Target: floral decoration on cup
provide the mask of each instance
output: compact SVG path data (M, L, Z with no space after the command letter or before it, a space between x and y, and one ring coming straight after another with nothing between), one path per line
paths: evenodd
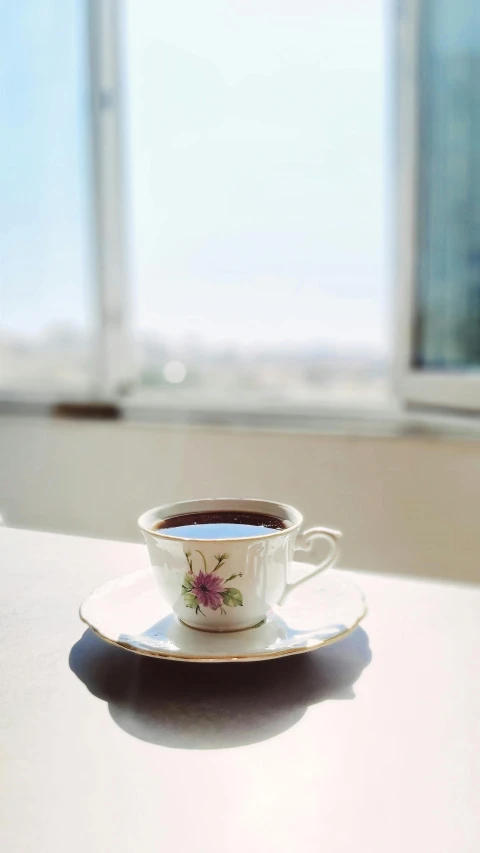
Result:
M197 549L194 553L199 554L204 566L196 572L193 565L193 556L191 551L184 551L189 568L183 579L182 586L182 595L186 607L194 609L196 613L204 614L202 608L213 610L219 610L222 614L226 615L225 607L232 607L243 606L243 597L241 591L236 588L225 586L231 581L238 577L242 577L242 573L230 575L227 579L216 574L221 567L225 564L229 557L227 553L215 555L216 564L209 572L204 554Z

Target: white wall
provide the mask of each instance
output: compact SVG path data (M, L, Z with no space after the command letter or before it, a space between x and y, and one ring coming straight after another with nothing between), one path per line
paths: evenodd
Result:
M205 496L234 495L271 498L292 503L304 511L306 522L338 527L345 532L343 565L370 570L480 580L480 442L423 438L357 438L296 433L237 431L208 427L184 427L112 423L86 423L5 417L0 418L0 511L9 525L114 538L140 540L135 520L143 509L174 499Z

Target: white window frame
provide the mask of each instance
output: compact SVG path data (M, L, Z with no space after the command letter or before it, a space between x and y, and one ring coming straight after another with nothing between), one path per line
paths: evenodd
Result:
M135 383L135 362L127 312L128 300L128 239L125 226L126 183L123 150L125 124L124 120L123 65L125 54L122 38L122 3L117 0L88 0L89 38L89 64L91 99L91 134L94 232L92 236L95 258L95 288L97 295L97 343L95 359L99 366L93 391L98 398L116 401L121 407L126 417L149 421L157 419L160 409L162 420L179 419L183 422L253 423L262 425L280 423L311 423L319 419L324 423L343 422L349 428L352 422L366 424L369 432L373 421L381 432L389 431L398 414L390 401L376 405L349 403L342 405L326 402L303 404L287 401L275 405L229 400L219 404L218 399L206 400L201 404L176 400L173 392L169 401L142 402L142 392L126 393Z
M397 166L398 181L397 194L397 293L396 358L394 387L400 401L409 408L430 407L467 412L480 412L480 372L476 374L457 371L436 371L416 369L412 366L414 341L413 335L417 260L418 175L419 107L418 79L419 75L419 29L422 0L404 0L398 4L397 26L398 30L398 67L397 142L398 147Z
M125 200L126 194L123 144L124 118L124 104L122 83L121 4L116 0L87 0L88 35L88 65L90 96L90 121L91 171L92 186L91 197L93 271L95 302L95 325L94 370L91 386L94 397L110 400L127 390L134 377L133 347L128 318L128 249Z

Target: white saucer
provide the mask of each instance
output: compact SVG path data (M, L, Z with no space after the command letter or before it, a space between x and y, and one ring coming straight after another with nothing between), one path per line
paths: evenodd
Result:
M265 622L255 628L229 633L210 633L195 630L181 623L161 596L149 567L116 579L96 589L81 605L80 616L99 636L109 642L139 654L168 659L195 662L234 662L262 660L312 651L342 638L354 630L366 613L366 602L360 589L353 584L346 572L328 570L292 594L284 607L278 606L268 614ZM305 574L306 567L303 563L298 570Z

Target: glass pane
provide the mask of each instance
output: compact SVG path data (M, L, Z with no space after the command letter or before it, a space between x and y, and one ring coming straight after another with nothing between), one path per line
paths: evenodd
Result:
M91 325L89 307L88 279L85 117L86 96L84 3L79 0L22 0L18 2L3 2L0 32L0 157L1 161L0 216L0 389L43 391L62 387L73 390L87 383Z
M421 368L449 370L476 369L480 366L480 23L480 7L477 0L429 0L423 4L420 47L419 175L418 270L414 366Z
M155 0L128 0L125 26L128 102L128 168L131 185L132 258L135 331L143 389L203 400L218 394L221 401L260 392L263 399L380 399L385 392L385 363L389 344L385 314L385 41L383 0L201 0L160 3Z

